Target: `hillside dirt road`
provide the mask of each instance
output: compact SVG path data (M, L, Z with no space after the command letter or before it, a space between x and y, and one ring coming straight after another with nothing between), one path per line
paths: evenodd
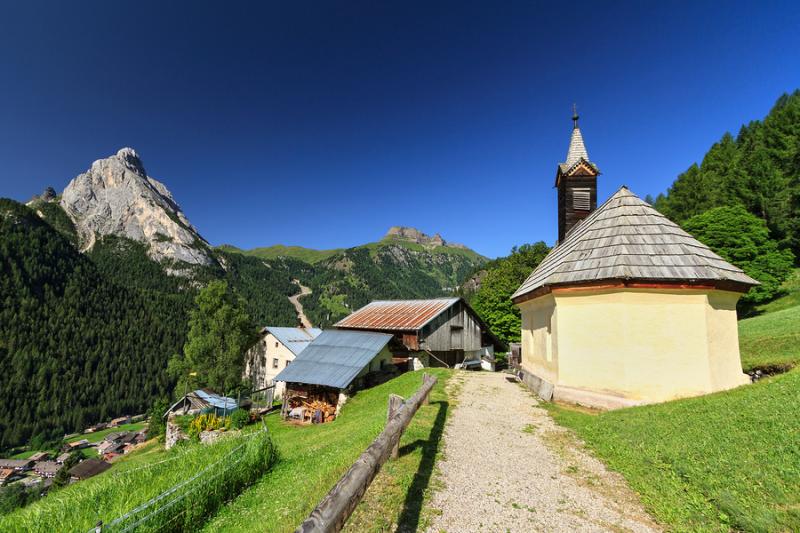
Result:
M507 380L507 374L483 372L462 372L453 380L463 388L458 395L458 404L445 429L444 458L438 465L444 487L434 494L431 501L435 516L428 531L453 533L485 531L509 532L572 532L621 531L646 532L662 530L646 512L620 475L608 471L601 462L588 455L573 435L557 425L538 403L537 399L518 383Z
M300 293L289 297L289 300L296 309L301 326L305 328L309 328L313 327L307 316L305 315L303 307L299 300L302 297L311 294L312 290L308 287L302 285L299 280L293 278L292 282L296 284L300 289Z

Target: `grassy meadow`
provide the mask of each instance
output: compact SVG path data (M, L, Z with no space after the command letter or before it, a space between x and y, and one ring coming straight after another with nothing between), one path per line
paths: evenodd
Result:
M739 324L740 347L743 369L747 371L757 368L772 369L786 369L795 366L800 360L800 305L741 320Z
M273 415L267 417L270 430L279 452L280 459L271 472L220 511L205 527L206 532L293 531L382 430L385 424L388 394L393 393L409 398L422 384L421 372L410 372L382 385L360 392L347 402L340 417L332 423L312 426L301 426L285 423ZM441 369L427 369L440 379L432 392L429 405L421 407L401 440L400 457L387 463L370 488L348 523L349 531L380 531L395 530L398 523L401 531L413 531L425 521L423 507L436 458L440 451L440 439L446 419L451 408L444 385L452 373Z
M743 370L748 371L759 368L773 371L787 370L800 363L800 269L795 269L790 277L782 285L783 293L780 297L759 307L756 316L739 321L739 339Z

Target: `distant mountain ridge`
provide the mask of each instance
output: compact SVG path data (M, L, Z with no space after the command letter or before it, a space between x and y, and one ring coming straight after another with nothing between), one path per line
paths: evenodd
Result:
M462 244L449 242L443 239L439 233L429 236L415 228L402 226L392 226L380 240L349 248L352 249L364 247L374 249L391 244L403 246L410 249L424 250L436 253L461 253L477 261L489 261L487 258ZM249 249L242 249L226 243L217 247L217 249L244 254L265 259L274 259L280 257L288 257L314 264L344 252L348 248L325 249L321 250L299 246L290 246L279 244L266 247L260 247Z

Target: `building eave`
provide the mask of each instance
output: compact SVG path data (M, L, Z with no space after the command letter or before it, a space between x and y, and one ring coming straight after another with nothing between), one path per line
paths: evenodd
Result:
M688 280L682 279L678 280L660 279L608 279L584 282L546 285L539 287L513 298L512 302L517 306L523 303L552 293L561 294L585 291L631 289L680 290L698 290L702 291L717 290L745 293L750 289L751 285L728 280Z

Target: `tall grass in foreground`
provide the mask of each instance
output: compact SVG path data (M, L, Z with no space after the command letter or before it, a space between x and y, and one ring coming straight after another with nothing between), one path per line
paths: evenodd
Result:
M276 451L265 427L245 435L229 435L212 445L190 444L174 448L168 452L135 457L94 478L80 482L53 493L37 503L0 518L0 531L39 532L87 532L102 520L105 531L122 531L130 528L139 531L194 531L222 505L265 474L276 459Z
M550 408L557 422L573 429L608 466L622 473L655 517L675 531L727 531L777 532L800 531L800 373L800 369L730 391L702 397L591 415L555 406Z

